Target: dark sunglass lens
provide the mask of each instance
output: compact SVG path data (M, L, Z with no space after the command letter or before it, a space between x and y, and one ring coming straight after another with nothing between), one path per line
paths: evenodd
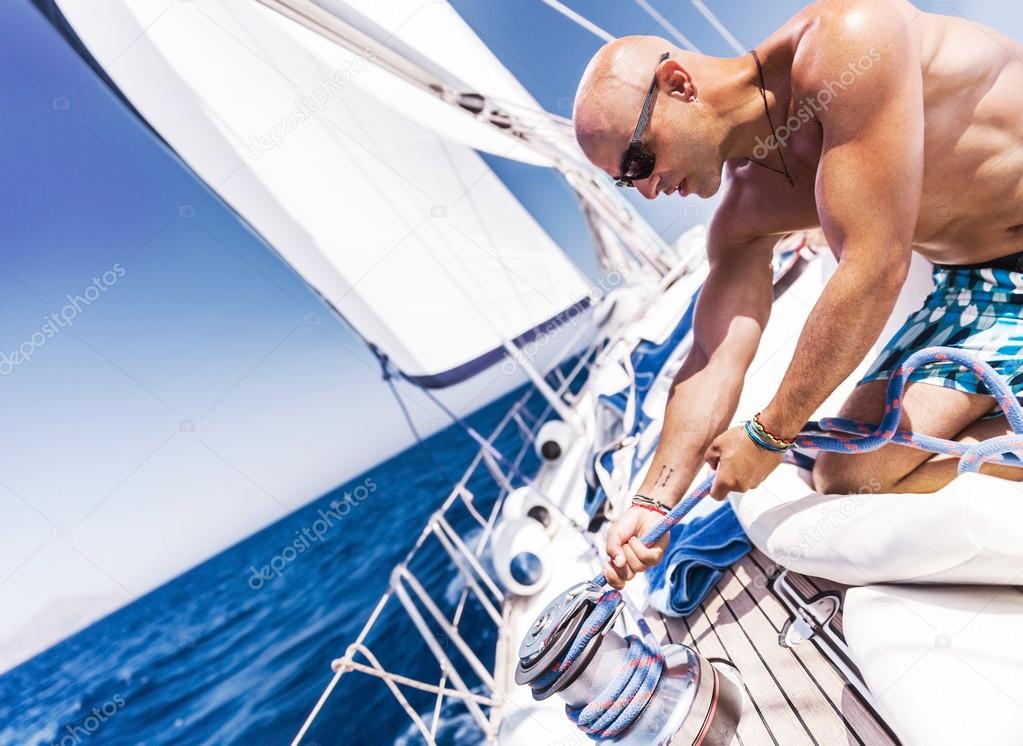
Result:
M630 159L625 162L625 168L622 173L631 180L642 180L647 178L651 175L654 165L654 160L653 156L647 153L640 153L635 155Z
M643 163L638 161L631 161L626 164L627 166L626 170L624 174L629 180L639 180L645 178Z

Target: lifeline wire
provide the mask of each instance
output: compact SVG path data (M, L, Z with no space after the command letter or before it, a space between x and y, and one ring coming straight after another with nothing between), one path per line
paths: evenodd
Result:
M1019 457L1005 458L1006 454L1023 453L1023 408L1008 385L989 364L955 348L931 347L912 354L892 373L888 384L884 415L879 425L837 418L820 420L820 428L839 435L803 432L794 439L797 447L848 453L866 453L893 443L960 458L959 473L976 472L986 461L1023 467ZM996 400L1014 433L989 439L970 446L950 440L896 430L902 414L902 395L911 373L927 363L952 363L972 370ZM625 662L617 675L592 702L582 708L567 707L568 716L593 739L608 739L620 735L636 720L652 697L664 667L660 645L645 620L640 615L636 620L642 636L628 635L629 650ZM611 617L623 599L619 590L608 590L601 597L583 624L581 632L567 652L533 683L534 688L543 690L571 667L593 637ZM713 471L669 512L659 524L640 540L651 547L709 493L715 477ZM602 572L591 581L600 587L607 582Z

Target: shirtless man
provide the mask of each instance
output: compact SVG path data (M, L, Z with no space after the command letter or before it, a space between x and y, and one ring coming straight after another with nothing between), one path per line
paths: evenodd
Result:
M832 391L853 371L877 341L905 280L913 250L935 263L935 292L896 335L843 406L840 416L875 422L881 418L888 375L908 352L939 343L977 352L1023 392L1020 351L1023 346L1023 117L1023 46L987 27L958 18L923 13L904 0L820 0L798 14L749 54L736 58L714 58L676 48L658 37L628 37L609 43L593 57L580 84L573 116L579 143L591 162L650 199L673 194L710 196L725 188L708 233L710 272L696 309L694 345L673 384L660 444L639 493L670 507L679 501L705 460L717 469L712 497L754 488L781 462L781 455L756 444L742 427L727 429L772 306L771 251L781 235L820 226L840 263L806 322L786 375L772 401L763 402L759 421L773 436L790 440ZM903 427L945 438L980 439L1008 432L1004 417L991 417L994 401L972 375L951 365L936 364L918 372L904 394ZM955 477L956 461L892 444L870 454L821 454L812 473L817 491L840 494L880 480L882 491L933 491ZM659 561L667 541L648 549L638 540L661 516L633 506L609 529L606 574L615 588ZM1018 469L985 466L984 471L1018 479ZM640 143L629 142L640 129Z

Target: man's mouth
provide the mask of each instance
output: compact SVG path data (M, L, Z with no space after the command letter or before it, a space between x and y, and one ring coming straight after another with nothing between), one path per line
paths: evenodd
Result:
M672 187L663 191L662 193L668 196L676 193L680 194L685 197L688 193L686 185L686 179L682 179L679 183Z

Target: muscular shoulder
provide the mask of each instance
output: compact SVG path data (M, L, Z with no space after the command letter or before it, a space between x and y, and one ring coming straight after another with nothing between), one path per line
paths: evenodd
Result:
M762 243L773 235L776 239L793 231L816 228L819 222L815 201L814 186L812 179L799 180L794 188L779 188L779 175L739 159L726 162L724 187L709 226L709 248L712 254L718 249L729 251L736 247Z
M803 39L818 45L827 45L827 50L839 57L857 51L865 42L869 45L881 43L907 31L910 24L921 12L906 0L818 0L805 8L792 19L801 26Z
M712 243L726 246L746 243L768 232L768 227L764 223L763 217L766 213L762 208L761 202L765 191L757 185L757 174L743 164L726 163L724 186L720 198L708 227Z
M792 79L795 89L805 94L811 94L827 89L834 98L841 96L847 99L846 104L863 104L895 89L912 74L917 56L912 20L921 12L904 0L821 0L807 8L797 17L802 27L793 60Z

